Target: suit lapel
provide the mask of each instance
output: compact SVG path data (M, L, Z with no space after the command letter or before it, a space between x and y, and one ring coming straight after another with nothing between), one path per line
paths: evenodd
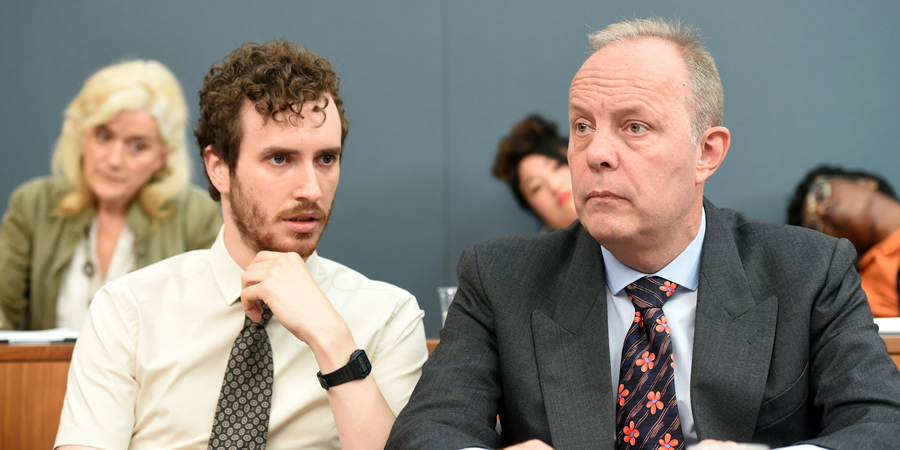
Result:
M538 376L554 448L595 448L602 442L615 442L614 400L611 388L608 341L605 276L599 246L587 232L580 228L579 238L564 283L553 290L551 297L547 299L549 308L532 312L532 327L538 372Z
M701 260L691 374L691 401L698 439L715 438L749 442L753 436L756 420L747 420L758 416L768 373L776 326L778 301L776 297L758 299L754 297L731 230L724 221L721 212L706 202L707 228Z
M90 227L94 217L93 210L89 208L68 219L58 219L58 226L63 229L58 235L58 240L56 244L56 250L50 263L49 278L52 279L61 280L61 274L64 268L70 263L77 246L85 238L85 233Z

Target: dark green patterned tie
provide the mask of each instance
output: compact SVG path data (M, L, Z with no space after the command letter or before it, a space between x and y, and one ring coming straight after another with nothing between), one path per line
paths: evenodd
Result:
M274 370L271 346L265 327L272 314L267 305L260 301L263 311L260 322L255 323L245 316L244 327L233 344L221 389L208 446L208 450L228 448L265 449L270 412Z

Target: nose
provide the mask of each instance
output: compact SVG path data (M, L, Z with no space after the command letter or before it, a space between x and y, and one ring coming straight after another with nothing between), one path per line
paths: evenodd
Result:
M321 198L322 194L316 169L312 162L304 164L300 164L295 175L296 184L292 194L295 199L300 200L305 200L311 203L316 203Z
M120 167L123 163L124 157L124 153L126 150L126 144L123 142L117 141L110 145L105 159L110 166L115 167Z
M614 169L618 168L618 153L615 139L606 136L597 130L585 149L585 156L588 166L594 171Z

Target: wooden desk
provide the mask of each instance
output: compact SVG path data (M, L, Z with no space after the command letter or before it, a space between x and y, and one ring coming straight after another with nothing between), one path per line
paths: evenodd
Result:
M36 346L13 346L0 344L0 449L52 448L55 438L66 388L67 374L74 344L59 344ZM883 336L889 353L894 362L900 367L900 336ZM433 351L439 340L430 338L427 342L429 354Z
M889 354L899 369L900 367L900 336L896 335L892 336L882 336L887 346L887 349Z
M67 375L74 344L33 345L12 345L0 344L0 449L11 449L52 448L55 438L66 388Z

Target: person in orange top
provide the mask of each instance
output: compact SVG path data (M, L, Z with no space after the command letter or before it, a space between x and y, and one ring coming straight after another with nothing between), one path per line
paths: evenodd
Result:
M884 179L873 174L861 171L847 171L839 167L821 166L809 172L796 189L788 208L788 223L818 230L834 237L845 238L852 242L860 255L856 265L874 317L900 317L900 292L897 287L900 274L900 205L892 188Z

